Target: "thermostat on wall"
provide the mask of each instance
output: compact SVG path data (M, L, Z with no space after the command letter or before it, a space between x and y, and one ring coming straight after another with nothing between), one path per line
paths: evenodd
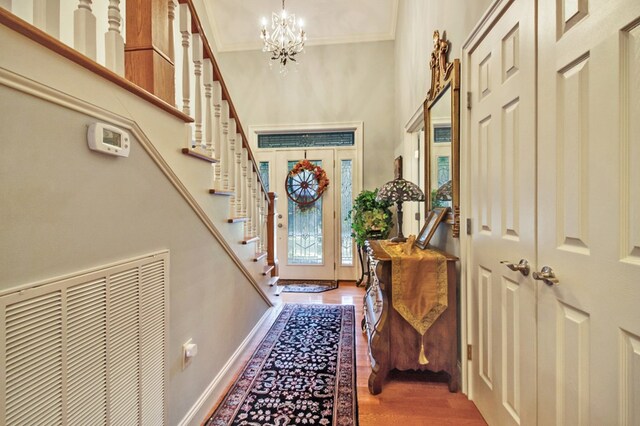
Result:
M126 131L110 125L102 123L94 123L89 126L87 135L89 148L93 150L103 152L107 154L125 157L129 157L130 147L130 139L129 135Z

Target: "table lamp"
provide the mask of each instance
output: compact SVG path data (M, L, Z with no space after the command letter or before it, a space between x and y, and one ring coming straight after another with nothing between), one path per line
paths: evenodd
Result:
M392 242L405 242L406 240L402 231L402 224L403 220L402 205L404 201L424 201L424 193L417 185L402 178L397 178L384 184L378 192L376 199L379 201L386 201L392 203L396 203L397 207L397 236L391 239Z

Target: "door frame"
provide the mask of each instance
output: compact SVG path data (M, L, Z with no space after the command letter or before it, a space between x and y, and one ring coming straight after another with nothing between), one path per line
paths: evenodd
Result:
M354 147L325 147L334 151L334 162L338 162L341 158L341 152L350 151L355 151L352 178L352 185L354 197L363 189L363 126L363 121L348 122L308 123L298 123L270 125L249 125L249 143L252 151L258 156L263 153L275 158L275 151L297 150L304 149L299 147L274 149L270 148L258 148L258 134L305 133L310 132L352 131L354 135ZM335 226L336 236L333 247L337 266L336 279L340 279L341 268L353 268L353 280L357 279L361 272L357 251L354 243L353 256L353 266L341 266L339 261L340 247L340 236L337 232L342 228ZM340 191L336 190L334 194L334 212L339 204ZM269 167L269 181L274 183L273 167ZM310 147L307 149L320 150L324 147ZM338 223L341 218L336 218L334 223ZM280 193L280 197L287 196ZM334 179L334 183L340 180Z

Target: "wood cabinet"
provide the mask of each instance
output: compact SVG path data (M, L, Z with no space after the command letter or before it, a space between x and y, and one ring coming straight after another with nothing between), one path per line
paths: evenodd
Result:
M460 373L457 364L458 343L457 332L456 270L455 266L456 257L442 252L447 258L448 293L447 308L429 329L423 337L424 350L429 363L425 365L418 363L421 345L421 336L393 307L391 273L392 264L391 258L377 241L369 241L367 245L371 274L371 280L364 297L364 317L362 321L363 332L367 334L370 360L372 368L368 383L369 391L373 394L381 393L384 380L392 369L442 372L448 374L448 386L451 393L458 390Z

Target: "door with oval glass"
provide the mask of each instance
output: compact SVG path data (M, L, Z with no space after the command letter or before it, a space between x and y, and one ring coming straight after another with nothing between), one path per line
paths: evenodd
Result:
M275 185L280 200L276 222L276 241L278 258L280 263L280 277L284 279L316 279L331 280L336 279L335 237L334 202L335 184L333 150L286 150L276 152ZM313 185L308 185L315 181L310 172L304 169L294 177L288 174L297 163L305 158L312 164L321 168L325 171L330 182L325 192L316 200L308 204L303 203L308 200L307 195L313 198L316 190Z

